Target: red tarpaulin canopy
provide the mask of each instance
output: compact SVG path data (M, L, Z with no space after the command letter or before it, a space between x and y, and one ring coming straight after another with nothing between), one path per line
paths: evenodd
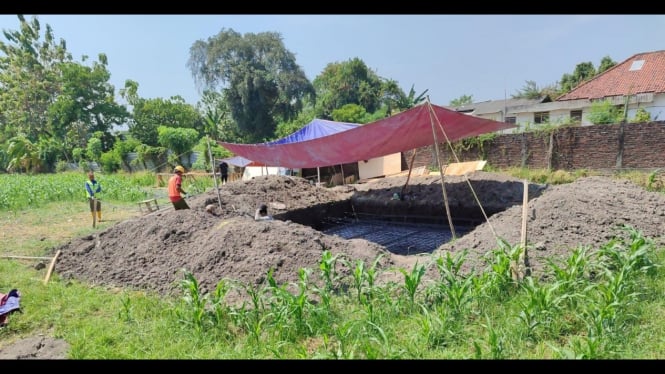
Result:
M221 146L242 157L271 166L280 166L290 168L311 168L349 163L370 159L434 144L432 125L433 121L438 143L446 143L446 136L451 142L465 138L516 127L511 124L475 117L430 104L424 104L387 118L331 135L305 141L282 144L261 143L257 144L242 144L218 142Z

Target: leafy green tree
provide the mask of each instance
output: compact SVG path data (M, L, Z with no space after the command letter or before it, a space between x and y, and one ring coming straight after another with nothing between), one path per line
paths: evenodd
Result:
M596 75L596 71L592 62L584 62L576 65L575 69L572 75L570 74L564 74L561 79L560 83L561 89L563 93L569 92L576 87L581 83L595 76Z
M333 110L340 108L347 104L356 104L363 107L367 112L371 113L375 111L381 106L382 100L385 96L395 96L395 89L396 83L390 81L386 84L382 83L382 79L360 59L356 57L345 62L330 63L324 68L323 72L314 79L313 84L316 91L317 107L320 111L320 116L327 119L331 119Z
M47 115L49 107L61 90L58 68L59 63L71 61L71 54L67 52L64 40L56 42L51 27L47 24L43 39L41 37L41 25L35 16L28 22L22 15L18 15L20 30L2 30L6 41L0 43L0 141L5 141L20 134L32 142L36 142L40 135L47 135L51 136L50 129L46 126L48 122Z
M597 74L603 73L605 71L611 68L617 64L617 62L611 59L609 55L602 58L598 70Z
M53 135L59 139L66 139L68 131L75 129L78 134L78 145L83 145L94 132L101 132L100 138L103 152L112 149L115 138L112 133L114 126L124 124L130 116L126 108L115 101L115 87L109 83L111 75L107 68L107 57L101 53L91 67L73 62L67 62L59 64L62 81L61 92L55 101L48 109L48 120L53 131Z
M590 122L594 124L613 124L621 122L623 115L623 111L616 106L612 104L609 100L602 100L604 101L593 102L589 110L587 117Z
M199 135L197 131L193 129L181 128L175 128L163 126L158 126L158 140L160 145L171 150L175 154L178 159L182 156L190 154L192 149L199 139Z
M460 107L466 105L472 104L473 102L473 95L466 95L466 94L450 101L449 105L453 107Z
M216 36L195 42L190 49L190 57L188 64L196 83L212 90L222 87L222 94L232 117L243 136L252 141L258 141L272 137L278 121L288 121L296 117L303 105L304 99L313 95L314 91L311 84L300 67L296 63L295 55L285 48L280 34L275 32L249 33L242 35L231 29L222 29Z
M199 133L204 132L204 121L201 115L194 106L189 104L180 96L174 96L169 99L158 98L152 99L146 99L138 96L138 83L128 79L125 83L125 88L120 90L121 96L127 100L132 107L133 116L128 125L129 131L132 136L144 144L151 146L156 146L159 144L158 135L158 127L163 126L175 128L187 128L192 129Z
M359 123L364 123L363 121L367 115L365 108L359 105L355 104L346 104L340 108L333 110L332 115L334 121L342 122Z
M39 172L42 167L43 163L39 156L39 150L36 144L32 143L24 134L19 134L9 140L7 151L8 159L9 157L8 171L24 171L30 173Z
M401 111L403 111L419 105L425 101L427 97L426 95L429 89L426 89L417 95L413 84L409 91L408 95L405 96L403 100L399 103L398 108Z
M94 137L88 140L86 151L86 155L88 160L95 161L99 161L100 158L103 151L102 148L102 140L98 137Z
M279 122L275 131L275 138L281 138L291 134L301 129L317 117L315 115L315 110L313 106L309 105L304 108L298 115L297 117L290 121Z

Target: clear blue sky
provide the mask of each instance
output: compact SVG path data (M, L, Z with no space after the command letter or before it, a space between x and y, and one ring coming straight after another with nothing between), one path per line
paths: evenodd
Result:
M527 80L534 80L540 87L555 83L565 73L572 73L577 63L591 61L597 69L602 58L608 55L618 63L637 53L665 49L665 15L55 15L37 15L42 25L51 24L56 38L65 40L76 62L85 54L95 61L98 53L105 53L108 57L111 82L118 91L128 78L139 82L139 95L146 98L181 96L192 105L200 98L188 67L189 49L194 42L214 36L223 28L230 28L240 33L279 32L282 36L285 47L295 54L297 62L312 81L329 63L345 61L357 56L380 76L396 80L407 94L412 84L418 94L427 88L432 104L448 105L450 101L463 95L473 95L474 101L501 99L521 89ZM19 29L17 15L0 15L0 29Z

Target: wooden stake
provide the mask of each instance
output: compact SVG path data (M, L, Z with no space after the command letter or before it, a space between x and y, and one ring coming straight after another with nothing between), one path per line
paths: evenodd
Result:
M444 203L451 232L452 236L452 239L456 239L456 234L455 230L451 216L445 187L444 174L444 170L441 163L437 137L432 116L432 109L429 105L429 110L431 125L433 133L434 144L437 157L437 162L439 169L440 173L441 185Z
M518 273L518 280L522 280L525 275L529 275L529 266L527 252L527 231L528 209L528 181L524 179L523 184L523 204L522 215L521 238L521 246L523 250L521 254L517 265Z
M51 274L53 270L57 259L61 252L62 251L58 250L52 260L49 267L44 280L44 284L47 284L50 278Z

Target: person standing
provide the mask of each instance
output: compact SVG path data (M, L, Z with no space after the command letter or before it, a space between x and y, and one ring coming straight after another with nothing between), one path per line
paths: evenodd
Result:
M228 164L224 161L223 161L219 164L219 168L221 176L221 180L222 184L226 184L226 183L228 179Z
M95 194L102 192L101 186L99 182L95 180L95 176L93 171L88 172L88 179L85 184L87 196L88 199L93 220L95 219L95 211L96 213L98 222L102 222L101 207L101 202L97 199Z
M182 175L185 171L182 166L179 165L174 168L174 175L169 179L168 186L168 192L169 198L173 205L175 210L190 209L190 208L181 194L188 195L182 188Z

